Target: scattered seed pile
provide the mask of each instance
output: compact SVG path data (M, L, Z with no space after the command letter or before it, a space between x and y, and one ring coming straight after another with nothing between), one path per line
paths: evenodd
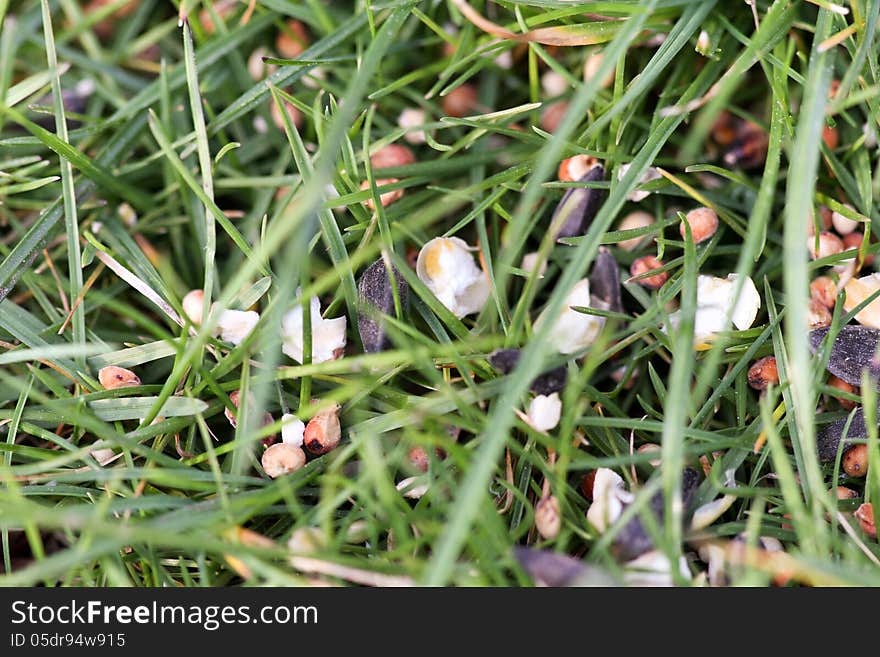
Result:
M880 274L874 273L873 196L878 192L876 3L749 3L603 2L493 2L185 2L180 17L161 0L21 1L0 20L0 433L0 518L3 582L92 585L391 584L544 585L602 584L681 585L880 583L880 559L872 501L879 495Z

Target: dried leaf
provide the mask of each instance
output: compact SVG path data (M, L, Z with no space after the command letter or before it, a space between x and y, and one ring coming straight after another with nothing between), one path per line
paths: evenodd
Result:
M551 221L551 226L557 231L556 239L580 236L585 234L593 220L605 196L605 191L601 189L581 187L572 187L565 194L556 208ZM578 182L596 182L604 180L605 170L603 166L597 164L585 174Z
M590 284L591 294L600 299L607 305L609 310L616 312L623 312L619 268L615 258L607 247L600 247L590 278Z
M880 341L880 330L854 325L842 327L831 347L831 351L827 366L828 371L844 381L852 385L861 385L863 372L868 369L871 378L876 382L880 374L880 363L875 357ZM816 353L819 349L829 329L825 327L811 331L809 338L811 350Z
M530 386L530 390L540 395L549 395L553 393L562 391L565 385L567 377L567 370L565 366L559 366L535 378ZM520 355L520 349L509 348L495 350L489 357L489 363L503 374L509 374L517 365Z
M514 550L514 555L524 570L538 585L550 587L597 586L614 586L619 585L608 572L593 566L588 565L572 557L547 550L539 550L516 546Z
M453 2L465 17L477 27L487 33L505 40L512 40L520 42L535 42L543 45L558 46L578 46L591 45L611 41L624 25L626 21L618 20L599 21L574 25L565 25L541 28L535 29L522 34L517 34L485 18L475 10L464 0L453 0Z
M390 347L389 341L381 324L380 314L393 315L395 310L394 295L388 270L384 261L380 258L365 270L358 283L360 305L358 315L358 327L365 353L379 352ZM408 295L408 285L401 274L391 265L401 306L406 306Z

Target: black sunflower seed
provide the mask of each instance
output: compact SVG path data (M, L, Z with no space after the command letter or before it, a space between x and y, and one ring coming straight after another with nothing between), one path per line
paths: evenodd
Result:
M390 343L381 324L381 315L393 315L395 309L393 292L390 277L384 261L380 258L364 271L358 283L359 298L358 319L358 327L364 351L368 353L378 352L388 348ZM397 292L401 305L406 306L408 295L408 285L397 269L391 266L394 275Z
M580 236L585 234L593 220L605 196L604 190L592 188L573 187L568 189L555 209L551 222L552 226L560 226L556 238L560 238ZM578 182L596 182L604 180L605 170L603 166L597 164L588 171Z
M547 550L540 550L519 546L515 546L514 555L521 566L536 584L551 587L591 586L614 586L618 584L611 575L598 567L586 564L570 556L557 553Z
M623 312L620 278L618 263L608 248L600 247L592 272L589 279L591 295L596 296L608 305L608 309L615 312Z
M862 385L862 373L867 369L872 379L876 382L880 376L880 362L874 357L880 342L880 330L854 325L849 325L842 328L833 343L827 366L828 371L844 381L852 385ZM811 350L816 353L829 330L828 328L822 328L811 331L809 338Z
M567 377L567 370L565 366L559 366L544 373L535 378L530 385L530 390L540 395L549 395L555 392L559 392L564 388ZM513 348L495 350L489 357L489 363L503 374L509 374L516 366L520 357L520 350Z
M636 516L622 528L614 540L613 549L618 557L625 560L632 560L654 548L653 542L640 517ZM695 470L688 468L682 472L682 499L685 510L689 506L699 482L699 475ZM663 526L664 512L664 498L661 491L654 495L649 503L649 508L659 528Z
M868 434L863 408L859 407L853 415L848 430L845 429L850 417L846 417L821 427L816 436L817 452L821 461L829 462L835 460L845 431L847 440L867 440ZM845 444L842 450L844 455L855 444ZM878 403L878 413L876 417L880 418L880 403Z

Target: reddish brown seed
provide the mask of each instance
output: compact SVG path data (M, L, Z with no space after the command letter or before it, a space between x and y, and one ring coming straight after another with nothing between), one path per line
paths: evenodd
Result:
M854 477L862 477L866 476L868 467L868 449L866 444L858 444L849 449L844 455L842 459L843 468L847 475Z
M877 531L875 523L872 504L870 503L864 503L855 511L854 515L859 522L861 529L868 535L873 538L877 538Z
M303 114L296 106L284 100L285 110L293 125L298 129L302 127L303 123ZM284 130L284 122L281 110L277 103L272 102L270 111L273 122L279 130Z
M634 278L653 270L658 269L664 266L663 262L651 255L638 258L632 264L630 268L630 274ZM635 282L651 289L660 289L669 278L668 272L663 271L656 274L635 280Z
M854 387L850 384L833 375L828 380L828 386L846 393L854 393ZM845 410L850 410L856 406L856 402L846 398L836 395L832 395L840 404Z
M305 428L303 444L308 451L316 455L322 455L336 448L341 440L341 428L339 418L341 407L335 403L332 407L322 410L309 421Z
M736 119L736 137L725 153L723 160L729 166L738 166L747 169L762 165L765 161L769 142L769 134L755 123L750 121L744 121Z
M828 491L835 495L838 500L845 500L854 499L858 497L858 493L854 490L844 486L838 486L835 488Z
M834 99L838 92L841 83L840 80L834 79L829 83L828 98L830 99Z
M542 130L549 133L554 133L561 123L569 107L569 103L565 101L559 101L548 106L541 114L539 123Z
M779 377L776 358L771 355L757 360L750 368L747 375L748 384L754 389L759 390L764 390L771 385L778 385L779 381Z
M399 167L409 165L415 163L416 158L412 150L405 146L400 144L388 144L377 151L370 156L370 161L373 168L378 169L393 167Z
M835 282L830 278L826 276L819 276L811 282L810 287L811 298L824 306L830 310L834 308L836 301L837 290Z
M811 299L808 309L808 325L811 329L824 328L830 326L832 319L831 313L827 307L815 299Z
M725 110L719 113L711 129L710 135L715 142L721 146L728 146L733 143L736 138L736 123L732 114Z
M287 21L286 26L287 29L279 32L276 38L276 50L282 58L292 59L297 57L309 46L309 36L304 24L298 20L292 19Z
M581 492L588 501L593 501L593 490L596 474L596 470L591 470L582 477L580 484L580 488Z
M823 130L822 139L826 146L831 150L835 150L839 143L839 133L837 128L832 126L826 126Z
M273 479L297 471L305 465L306 459L306 455L300 447L287 443L278 443L268 447L261 457L261 464L267 475Z
M478 93L475 86L466 83L457 87L441 98L441 106L444 113L448 116L460 118L468 115L474 113L477 108L478 102Z
M421 472L427 472L429 465L429 458L427 450L421 446L415 446L408 451L407 458L410 464L417 470ZM444 459L446 455L444 450L435 447L434 452L437 459Z
M831 210L825 206L819 206L819 223L822 230L826 231L830 230L833 224L833 214ZM807 235L811 237L815 234L814 216L811 214L807 223Z
M864 234L860 232L853 232L844 236L842 239L844 250L848 250L859 249L864 239ZM866 266L871 266L874 261L874 254L868 252L863 263Z
M706 207L700 207L688 212L684 220L680 225L680 233L683 240L686 236L685 223L687 223L690 227L694 243L698 244L711 238L717 231L719 224L719 220L715 211Z
M379 195L379 199L382 206L385 207L398 200L405 194L403 188L384 192ZM375 182L377 187L393 184L400 181L396 178L389 178L387 179L377 179ZM364 203L370 210L375 210L375 205L372 197L365 200ZM366 190L370 188L369 180L364 180L360 186L360 190Z
M116 366L107 366L99 369L98 377L99 381L104 388L108 390L137 386L141 385L141 381L137 375L130 370Z
M584 154L580 154L566 159L561 162L558 168L558 177L560 181L567 182L579 181L590 169L598 163L597 158Z

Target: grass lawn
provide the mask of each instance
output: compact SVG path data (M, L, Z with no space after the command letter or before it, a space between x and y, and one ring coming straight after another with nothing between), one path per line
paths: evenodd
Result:
M871 236L880 191L878 0L606 0L381 0L0 0L0 585L165 586L668 584L687 586L880 585L880 552L872 503L880 499L880 466L874 357L880 334L880 279L870 276L880 245Z

